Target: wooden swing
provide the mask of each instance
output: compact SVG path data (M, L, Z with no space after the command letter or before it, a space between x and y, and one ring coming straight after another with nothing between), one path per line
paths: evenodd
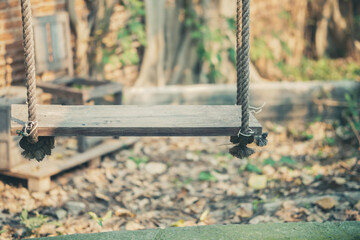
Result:
M201 106L197 105L185 106L132 106L128 105L104 106L70 106L48 105L37 105L35 92L36 87L33 30L32 26L31 5L30 0L21 0L23 28L23 39L25 55L25 65L27 85L27 105L11 105L11 135L20 134L29 141L25 144L38 144L38 137L69 136L232 136L231 141L245 149L247 144L259 139L262 133L262 127L249 110L249 30L250 0L237 0L237 96L237 105L231 106ZM263 141L257 145L264 145L267 136L263 136ZM29 158L36 158L32 154ZM49 155L47 150L45 155Z

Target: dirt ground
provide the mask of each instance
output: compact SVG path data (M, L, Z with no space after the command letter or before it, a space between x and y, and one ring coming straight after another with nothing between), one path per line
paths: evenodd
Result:
M315 122L305 126L285 127L269 123L265 124L269 134L269 145L263 148L254 147L257 152L247 160L239 160L228 154L229 138L142 138L130 148L103 158L98 165L85 165L53 177L54 188L46 193L30 192L24 187L24 183L11 178L2 177L0 183L0 239L20 239L24 237L51 236L66 234L121 230L130 230L215 224L252 224L272 222L323 221L360 221L360 169L356 164L359 154L355 142L339 138L333 123Z

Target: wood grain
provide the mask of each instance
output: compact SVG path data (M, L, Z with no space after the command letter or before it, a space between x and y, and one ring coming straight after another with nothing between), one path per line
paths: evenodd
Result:
M112 106L107 105L87 106L70 106L48 105L38 105L38 116L39 120L38 131L40 136L232 136L238 133L241 122L241 106L201 106L197 105L151 106L116 105ZM21 129L27 119L27 105L12 105L11 112L11 134L16 134L16 130ZM262 128L258 121L251 115L250 122L250 127L257 134L262 133Z

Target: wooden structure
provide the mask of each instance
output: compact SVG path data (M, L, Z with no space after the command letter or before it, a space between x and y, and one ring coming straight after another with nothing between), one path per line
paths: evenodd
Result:
M91 161L96 161L102 156L121 149L121 148L132 145L136 140L136 138L131 138L120 141L109 139L98 145L81 153L78 153L71 157L63 159L48 159L41 163L26 160L21 155L21 150L18 145L20 137L16 136L11 136L10 132L11 118L11 104L25 104L26 88L22 87L12 87L8 89L0 89L0 174L11 176L27 180L29 190L38 191L46 191L50 189L51 185L51 176L79 165ZM38 89L38 97L40 103L42 91Z
M25 161L21 155L21 151L18 146L18 143L21 137L15 136L11 136L10 132L11 118L11 104L21 104L25 103L26 89L25 87L12 87L10 88L6 88L0 89L0 170L8 170L16 166ZM38 90L38 97L40 103L41 101L41 90Z
M51 94L51 103L55 104L74 105L84 105L102 98L109 95L114 95L112 104L121 104L122 96L122 85L111 81L100 81L92 79L77 77L74 76L73 61L73 56L71 48L70 39L71 34L70 31L69 17L67 12L60 12L54 15L44 16L34 18L34 27L36 66L36 72L40 75L47 71L61 72L63 76L49 82L40 82L36 85L45 92ZM78 151L83 152L93 145L89 139L79 136L78 139ZM98 143L102 139L98 139L93 143Z
M64 171L85 163L91 161L96 162L102 157L100 156L106 155L132 145L136 140L136 138L130 138L125 141L121 141L113 139L109 139L105 141L101 144L94 147L82 153L79 153L71 157L64 159L47 159L42 162L29 161L27 160L13 167L7 171L0 172L2 174L19 178L23 179L27 179L28 183L28 189L34 191L48 191L51 187L51 177Z
M241 106L201 106L197 105L177 106L108 106L104 105L90 106L65 106L43 105L38 107L38 130L39 136L233 136L238 134L239 130L241 115ZM27 105L12 105L11 133L16 135L16 131L22 128L27 120ZM255 118L251 115L250 122L250 127L256 135L260 135L262 131L262 127Z

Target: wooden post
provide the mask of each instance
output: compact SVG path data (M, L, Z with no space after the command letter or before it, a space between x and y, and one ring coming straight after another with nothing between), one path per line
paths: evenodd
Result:
M44 191L49 191L51 187L51 178L49 175L48 177L38 178L29 178L28 181L28 189L31 191L41 191L46 192Z

